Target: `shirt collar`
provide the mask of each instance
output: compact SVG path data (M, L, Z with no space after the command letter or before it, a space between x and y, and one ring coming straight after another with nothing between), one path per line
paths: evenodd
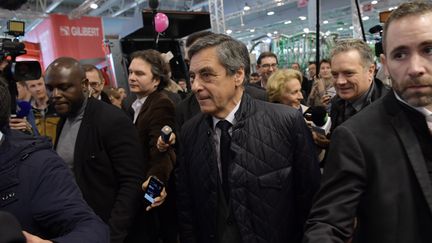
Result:
M0 146L1 146L4 140L4 135L0 130Z
M371 94L372 96L372 91L374 87L374 81L372 81L372 82L367 92L366 92L358 99L353 102L350 102L352 106L356 111L357 112L361 110L366 102L369 100L370 100Z
M141 98L138 98L134 101L132 105L132 109L134 110L134 117L133 122L135 123L141 109L141 108L146 100L148 96L145 96Z
M424 115L429 123L432 119L432 111L430 111L425 107L415 107L409 104L404 100L393 90L395 96L397 100L414 109L418 111Z
M224 119L220 119L213 116L212 118L213 120L213 129L215 129L217 122L219 122L221 120L225 120L229 122L233 125L236 123L235 114L239 108L241 103L241 100L228 115Z

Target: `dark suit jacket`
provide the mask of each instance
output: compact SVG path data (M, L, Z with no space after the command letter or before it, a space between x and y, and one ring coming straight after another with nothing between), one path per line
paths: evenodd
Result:
M140 219L134 229L137 233L128 237L126 242L157 242L159 237L166 242L175 242L177 236L175 207L173 199L174 193L172 186L173 182L170 176L176 160L174 150L171 148L164 152L159 152L156 146L158 137L160 136L162 127L167 125L175 130L175 116L174 105L164 91L155 91L149 95L142 106L134 126L137 127L146 166L145 171L145 180L150 176L155 176L164 182L167 190L167 197L164 203L159 207L148 212L143 212L139 215ZM131 109L132 113L133 117L133 109Z
M138 130L139 137L141 141L141 147L144 155L144 159L149 162L146 165L146 176L150 176L152 175L156 176L166 184L174 165L175 159L174 151L170 149L166 152L162 153L156 148L157 140L161 133L161 129L166 125L170 126L173 130L175 127L175 117L174 104L163 91L155 91L149 95L141 108L135 124Z
M102 91L100 95L101 95L101 101L103 101L108 104L112 104L111 101L106 93Z
M413 127L410 123L401 103L396 100L393 92L389 92L384 98L375 102L366 108L360 113L340 125L335 131L332 137L327 165L324 170L323 181L307 223L304 243L315 242L326 243L346 242L354 233L353 242L382 243L389 243L398 242L402 243L411 242L421 243L432 242L432 187L424 157ZM357 217L357 225L354 231L354 217Z
M111 242L123 242L139 208L142 194L141 185L144 179L144 162L136 130L128 117L120 109L93 98L89 98L77 137L74 153L74 174L85 199L95 212L103 220L110 225L111 235ZM60 121L59 132L63 127L65 120Z
M334 131L335 128L341 124L346 120L350 118L351 117L346 117L344 116L345 112L345 101L342 99L337 95L332 98L331 103L331 107L330 116L332 124L331 125L331 131ZM390 88L383 83L379 79L375 79L374 82L373 90L371 90L371 93L367 100L365 100L364 104L363 102L362 109L369 105L383 96L387 94L390 89Z

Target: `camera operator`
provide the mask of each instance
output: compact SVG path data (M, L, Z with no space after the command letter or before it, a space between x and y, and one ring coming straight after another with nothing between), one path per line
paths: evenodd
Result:
M10 128L14 130L18 130L28 134L34 135L38 134L36 126L31 124L35 124L34 116L31 110L26 111L22 111L27 114L24 116L16 116L17 107L19 111L21 108L17 106L17 101L20 101L15 99L18 95L17 85L12 76L8 71L10 69L10 65L9 61L4 58L1 62L0 67L0 81L7 84L9 88L10 93L13 98L11 104L12 107L11 112L12 110L11 116L9 120L9 124Z

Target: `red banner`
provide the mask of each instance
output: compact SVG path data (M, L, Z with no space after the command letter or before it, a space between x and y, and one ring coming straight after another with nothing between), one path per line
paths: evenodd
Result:
M82 17L78 19L69 19L68 16L56 14L52 14L34 29L25 36L28 41L40 43L42 57L44 65L43 68L45 68L55 59L59 57L66 56L72 57L79 60L88 59L99 59L105 57L102 46L103 40L103 35L102 22L100 17Z

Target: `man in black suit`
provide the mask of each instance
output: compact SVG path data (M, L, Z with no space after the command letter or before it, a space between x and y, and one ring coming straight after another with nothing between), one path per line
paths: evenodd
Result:
M347 242L351 237L353 242L432 242L432 127L432 30L430 26L432 19L432 4L423 2L402 3L390 16L384 30L384 54L381 59L387 74L392 79L393 90L384 97L365 108L362 112L340 125L333 134L327 164L325 168L323 182L306 225L304 243L315 242L323 243L332 242Z
M98 100L92 97L88 98L84 93L88 88L88 80L82 67L76 59L65 57L57 59L47 67L45 79L48 88L51 92L53 104L57 112L62 118L59 125L55 147L58 153L72 170L85 199L99 217L110 225L111 235L111 242L123 242L140 207L141 185L143 181L144 169L143 159L137 132L129 118L119 109Z
M322 97L321 102L326 105L331 102L330 115L332 124L331 131L367 106L387 93L390 89L379 80L374 80L374 70L375 72L374 56L372 51L368 44L361 40L355 39L346 39L338 42L331 52L331 72L333 76L333 85L336 91L336 95L331 99L331 95L326 95Z
M89 88L91 95L92 96L97 99L103 101L108 104L111 104L111 100L108 96L103 90L105 84L105 80L102 74L102 71L97 68L96 66L89 64L88 64L83 65L83 66L90 88Z

